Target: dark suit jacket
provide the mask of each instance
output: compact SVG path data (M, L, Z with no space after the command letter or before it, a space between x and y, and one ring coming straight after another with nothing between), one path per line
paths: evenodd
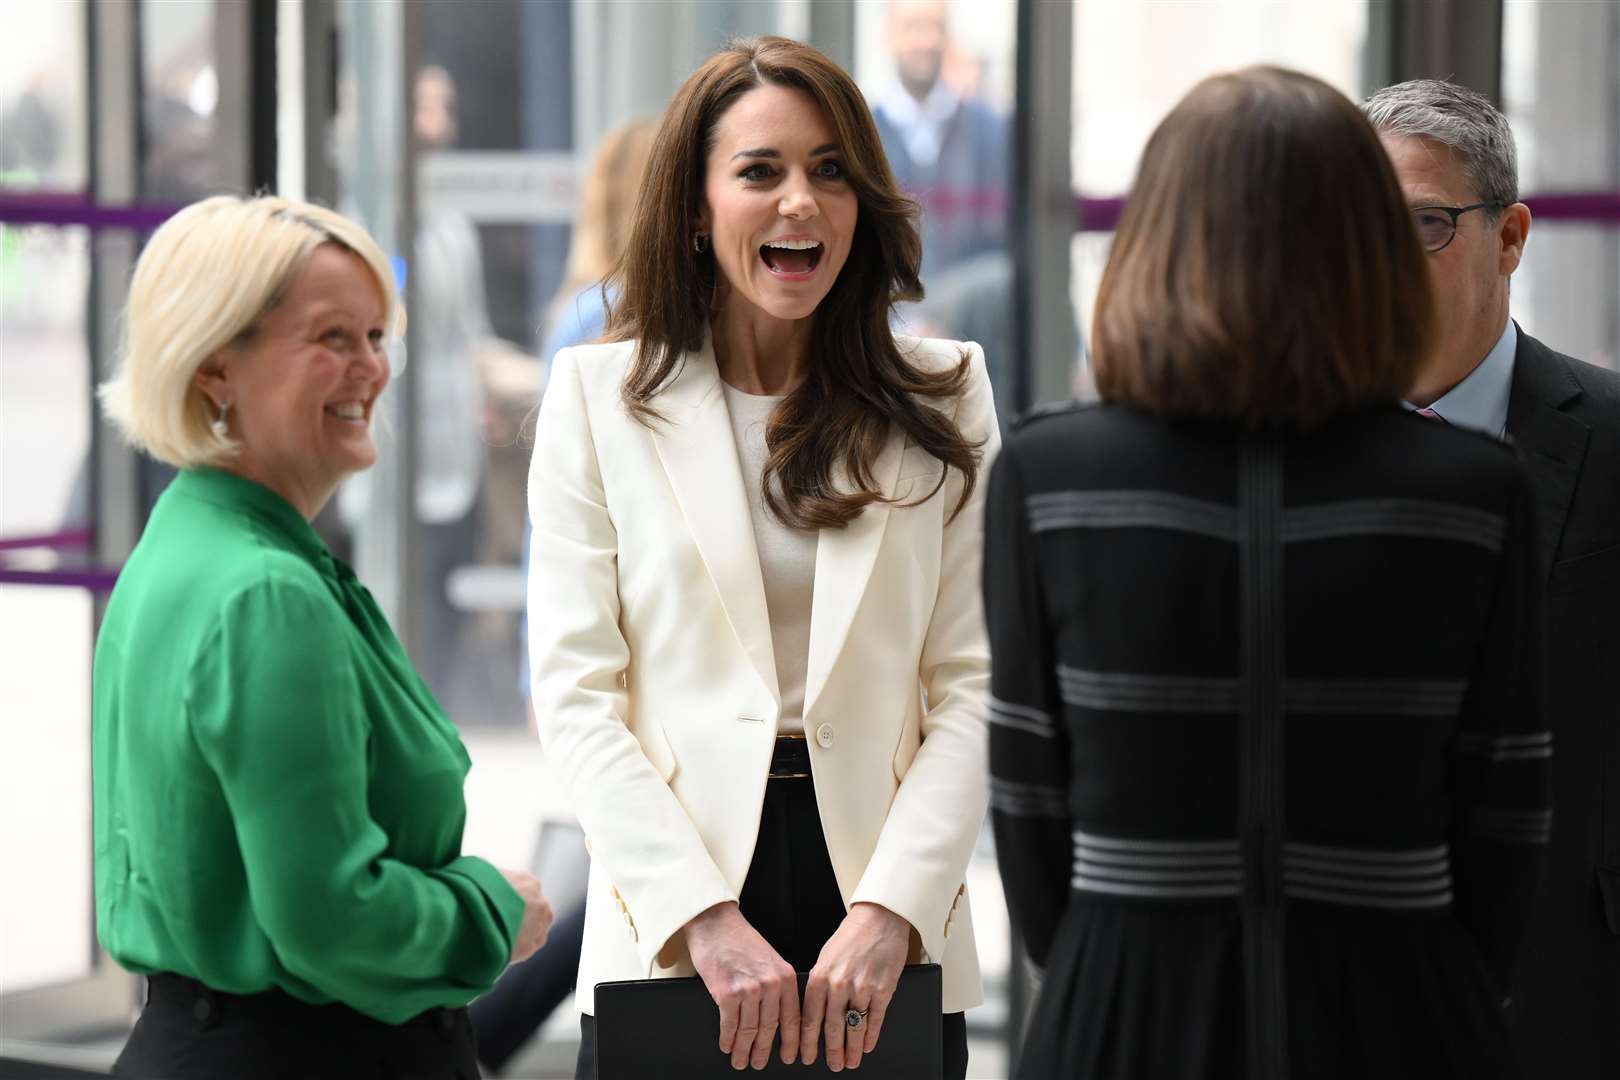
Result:
M1522 954L1511 1007L1530 1077L1566 1080L1620 1077L1620 376L1552 351L1520 329L1507 425L1509 437L1522 448L1531 475L1547 594L1548 710L1554 738L1552 842L1541 905Z
M939 158L928 167L912 161L905 142L905 129L879 106L873 116L896 179L905 190L919 197L923 207L921 225L923 245L922 275L925 286L945 268L983 252L1002 249L1006 243L1011 170L1010 131L1008 120L978 101L964 100L946 125Z

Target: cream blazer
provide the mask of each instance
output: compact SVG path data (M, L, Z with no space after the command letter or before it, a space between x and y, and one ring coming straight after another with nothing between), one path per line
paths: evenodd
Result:
M533 529L528 596L533 703L543 748L564 783L593 855L577 999L589 1014L597 982L694 974L680 928L711 905L738 899L752 858L778 720L779 698L765 596L745 490L715 359L708 348L687 354L678 375L653 401L667 421L650 430L629 417L618 396L634 345L610 342L559 351L539 415L528 493ZM972 375L954 414L969 440L984 440L984 460L972 498L948 525L963 482L954 470L939 493L918 506L871 505L845 530L822 530L818 539L804 715L823 831L844 902L875 901L911 922L926 958L943 966L945 1012L960 1011L983 1000L964 874L986 809L988 650L981 603L982 496L999 437L982 350L975 344L896 337L915 363L938 370L971 356ZM877 458L875 475L887 495L926 494L943 466L896 432Z

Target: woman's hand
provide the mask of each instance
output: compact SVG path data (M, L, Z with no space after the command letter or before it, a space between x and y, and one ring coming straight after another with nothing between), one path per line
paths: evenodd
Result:
M822 950L808 980L802 1013L800 1055L807 1065L815 1062L818 1037L824 1033L827 1065L831 1071L857 1068L863 1055L876 1048L885 1014L908 955L912 928L906 920L877 904L855 903ZM867 1013L861 1029L851 1029L846 1022L849 1009Z
M798 1053L799 1008L796 973L746 920L735 902L727 902L711 907L685 924L686 944L695 967L720 1011L720 1051L730 1055L733 1069L764 1069L778 1028L783 1032L780 1055L784 1064L793 1064Z
M532 956L544 943L554 920L554 914L550 904L543 895L540 883L533 875L520 871L501 869L501 873L524 901L524 916L508 963L516 964Z

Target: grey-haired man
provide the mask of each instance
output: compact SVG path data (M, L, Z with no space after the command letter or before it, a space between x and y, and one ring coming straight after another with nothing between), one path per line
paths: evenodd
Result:
M1381 90L1363 108L1385 143L1428 253L1442 326L1441 345L1411 392L1409 404L1442 421L1515 441L1524 452L1534 490L1547 592L1548 720L1557 747L1553 762L1555 817L1542 903L1521 951L1508 1005L1529 1077L1574 1080L1620 1077L1620 376L1556 352L1526 334L1509 317L1510 277L1519 264L1532 221L1529 209L1518 201L1516 151L1507 120L1484 96L1452 83L1418 79Z

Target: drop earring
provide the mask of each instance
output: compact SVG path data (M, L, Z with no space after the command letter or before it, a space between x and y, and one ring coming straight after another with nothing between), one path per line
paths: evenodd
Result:
M700 232L694 234L693 239L693 248L695 252L700 254L704 253L707 248L707 243L708 239L707 234Z
M227 418L230 407L230 401L223 401L218 406L218 414L211 424L212 434L221 439L228 438L228 429Z

